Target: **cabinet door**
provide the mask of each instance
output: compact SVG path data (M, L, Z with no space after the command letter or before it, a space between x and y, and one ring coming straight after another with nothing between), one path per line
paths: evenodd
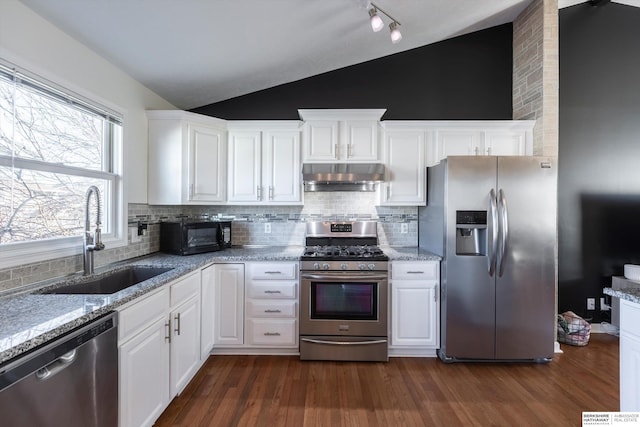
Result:
M169 369L170 347L166 339L168 331L165 325L166 320L162 319L157 321L140 333L119 347L119 383L120 427L129 427L151 426L161 414L170 401L169 393L170 389Z
M263 177L262 181L263 189L262 200L268 203L293 202L301 202L302 198L301 194L300 135L300 131L283 131L268 131L264 133L262 142L263 164Z
M622 332L620 339L620 411L631 412L640 411L640 338Z
M221 202L225 201L226 183L226 162L225 137L224 132L219 130L197 125L189 124L189 150L188 155L189 159L188 182L188 202Z
M384 161L387 171L387 180L381 187L381 205L426 205L426 199L425 176L426 172L425 159L425 132L418 130L390 130L385 132L384 141Z
M391 346L423 346L438 347L438 313L437 292L438 286L437 282L426 282L418 280L392 280L392 317Z
M171 324L172 332L170 360L171 397L178 395L186 386L197 371L200 365L200 300L198 296L194 296L171 311Z
M483 154L481 151L482 133L480 130L458 129L449 129L445 130L436 130L436 156L439 161L451 155L478 155Z
M483 150L482 154L489 155L498 155L503 156L508 155L521 156L526 155L526 132L523 130L487 130L485 134Z
M306 123L306 127L304 141L304 160L321 162L325 161L334 161L338 159L338 143L339 125L337 120L313 120Z
M215 333L214 329L215 319L215 274L213 265L205 268L201 272L201 342L200 346L201 356L201 361L204 361L209 355L214 344L214 339Z
M227 345L235 346L243 344L244 304L244 264L216 264L214 266L215 296L215 314L214 327L215 333L214 346Z
M261 131L234 131L229 133L228 150L228 183L227 200L230 202L257 202L262 199L261 194Z
M340 147L339 157L344 160L351 161L359 161L374 162L379 160L378 137L378 121L366 120L348 120L344 122L345 134L344 143Z
M620 411L633 412L640 411L640 304L621 299L620 302L620 405Z

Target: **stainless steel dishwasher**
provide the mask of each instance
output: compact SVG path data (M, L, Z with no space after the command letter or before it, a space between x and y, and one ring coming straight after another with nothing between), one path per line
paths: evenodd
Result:
M0 424L8 426L50 427L93 426L118 426L118 364L117 341L117 313L109 313L23 356L0 367Z

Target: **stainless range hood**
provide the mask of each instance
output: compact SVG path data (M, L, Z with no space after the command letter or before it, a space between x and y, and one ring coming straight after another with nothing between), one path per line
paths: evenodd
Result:
M318 191L375 191L378 183L384 181L385 169L384 164L374 163L361 164L359 163L335 163L331 164L313 163L308 163L303 165L302 171L304 187L304 190L309 192Z

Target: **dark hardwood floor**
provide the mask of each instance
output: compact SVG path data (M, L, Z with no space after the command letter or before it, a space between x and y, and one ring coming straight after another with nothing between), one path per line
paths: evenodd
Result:
M448 426L581 426L582 411L619 411L619 338L604 334L593 334L587 347L562 346L564 354L557 354L549 364L445 364L434 358L391 358L388 363L342 362L300 362L297 357L281 356L212 356L182 394L174 400L157 422L158 426Z

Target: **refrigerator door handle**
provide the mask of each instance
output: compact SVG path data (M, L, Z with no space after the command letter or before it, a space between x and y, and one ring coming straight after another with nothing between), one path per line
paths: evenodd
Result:
M487 257L488 267L488 273L492 278L496 270L496 255L498 239L498 222L497 201L495 190L491 189L489 194L490 208L489 212L490 216L489 221L491 225L491 229L489 247L489 256Z
M509 231L507 200L504 191L500 188L498 195L498 206L500 226L499 227L499 239L497 259L497 265L496 269L499 277L503 276L505 268L505 256L508 249Z

